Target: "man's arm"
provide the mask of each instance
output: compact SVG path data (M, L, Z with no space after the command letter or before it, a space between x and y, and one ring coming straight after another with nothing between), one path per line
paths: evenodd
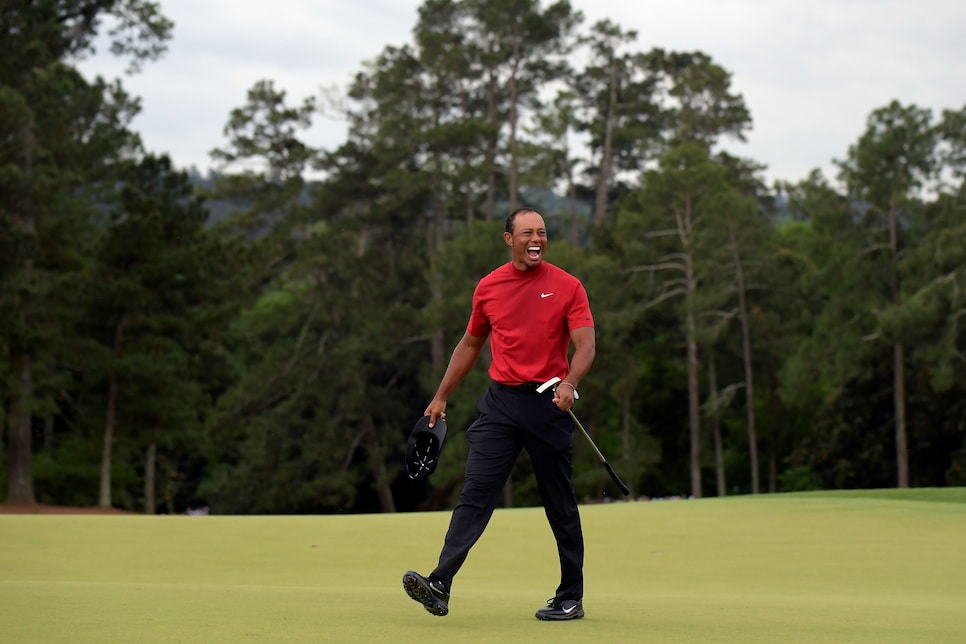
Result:
M433 428L437 417L445 417L445 410L447 399L473 367L485 342L486 337L474 336L467 331L454 349L448 365L434 398L426 409L424 415L430 416L429 426Z
M574 344L575 350L570 362L570 370L566 377L557 386L553 402L563 411L569 410L573 405L575 392L581 380L589 371L596 355L595 330L592 326L575 328L571 332L571 340Z

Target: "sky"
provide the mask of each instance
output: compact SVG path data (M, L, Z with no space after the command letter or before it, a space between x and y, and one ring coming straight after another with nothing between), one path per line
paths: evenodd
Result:
M836 176L834 160L845 158L849 148L862 134L870 112L895 100L934 111L966 107L966 1L946 0L570 0L573 7L585 14L584 29L604 18L638 33L637 50L644 52L656 47L677 51L702 51L732 74L733 90L742 95L754 121L746 142L731 141L722 145L728 152L766 165L765 179L797 182L818 168L831 180ZM247 90L260 80L270 80L285 93L289 106L329 89L342 93L356 73L387 46L410 45L422 0L159 0L162 12L176 24L164 58L147 64L138 75L123 78L128 92L141 98L142 110L133 123L149 152L169 155L178 168L213 169L210 151L227 143L223 131L232 109L245 104ZM345 140L346 123L320 115L305 138L308 145L333 150ZM112 58L103 44L98 53L79 64L87 76L121 77L126 63Z

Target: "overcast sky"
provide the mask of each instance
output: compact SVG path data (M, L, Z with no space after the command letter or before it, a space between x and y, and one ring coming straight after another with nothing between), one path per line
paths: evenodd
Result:
M585 13L585 28L604 17L638 33L638 49L701 50L733 75L733 89L743 95L754 122L747 142L724 145L730 152L767 165L766 178L798 181L815 168L834 178L833 159L841 159L863 130L869 112L895 99L940 111L966 107L966 1L952 0L571 0L572 6ZM169 154L178 167L211 168L210 150L225 145L223 129L231 110L244 104L247 90L258 80L267 79L286 92L292 106L330 86L346 87L363 62L375 58L386 46L411 43L420 0L159 0L163 13L176 24L167 54L124 83L130 93L141 97L143 110L133 124L150 152ZM332 150L345 139L345 124L319 117L306 142ZM84 73L117 77L124 67L104 52L81 64Z

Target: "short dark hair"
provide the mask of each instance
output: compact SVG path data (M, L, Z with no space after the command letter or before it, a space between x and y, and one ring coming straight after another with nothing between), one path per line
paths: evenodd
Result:
M521 207L510 213L505 222L505 232L513 234L513 226L517 215L524 213L533 213L542 216L536 209L528 207Z

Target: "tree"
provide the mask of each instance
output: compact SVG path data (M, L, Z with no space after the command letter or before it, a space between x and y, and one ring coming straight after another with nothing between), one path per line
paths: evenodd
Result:
M568 0L560 0L544 10L538 0L475 0L469 4L478 24L479 32L475 34L482 63L489 81L487 86L488 104L497 108L488 110L489 124L497 133L500 128L494 118L501 114L499 95L505 95L508 136L506 147L509 211L515 210L519 202L519 143L520 124L527 108L534 109L539 105L539 91L549 83L560 78L568 67L564 58L572 48L572 32L582 19L582 14L573 12ZM491 217L491 209L487 209L487 216Z
M731 75L703 52L666 52L657 48L649 54L650 65L662 75L667 88L668 104L663 111L664 137L668 146L699 144L710 158L713 148L720 138L729 135L743 141L745 131L751 128L751 117L741 96L731 92ZM756 173L761 169L754 164L731 158L722 152L717 161L731 170L730 182L746 194L743 200L736 190L727 190L720 193L719 211L710 226L722 225L719 250L726 250L726 256L717 258L722 271L713 271L701 280L705 291L712 291L713 276L718 275L733 281L733 289L727 284L718 284L719 292L733 293L733 311L723 312L727 318L736 317L740 325L744 391L752 493L759 493L758 439L756 428L755 395L746 270L750 255L761 254L761 243L757 241L767 229L767 223L757 220L754 215L761 212L754 202L761 188ZM720 456L715 461L719 471L723 466Z
M639 53L623 53L624 49L636 41L638 35L634 30L625 32L616 24L607 19L594 24L590 35L584 39L590 50L590 59L585 68L578 73L576 87L584 109L582 129L589 133L591 149L598 159L592 170L596 179L596 193L593 219L596 226L602 226L607 215L610 196L617 174L623 170L638 170L650 156L650 149L659 132L655 94L658 90L657 77L652 71L648 57Z
M426 153L431 163L430 188L432 192L433 226L427 249L431 257L444 240L447 219L456 219L460 210L468 225L476 216L477 205L475 195L486 183L481 168L488 127L484 121L479 88L481 74L476 52L466 32L473 21L468 4L449 0L429 0L420 9L420 18L414 30L417 48L410 63L404 59L387 69L392 75L371 79L373 95L379 110L368 115L371 121L382 120L382 128L391 128L395 119L387 120L384 115L398 112L398 118L408 126L425 111L429 113L426 124L408 130L409 137L398 136L399 146L409 142L413 151L421 150L427 142ZM376 94L376 81L387 87ZM438 355L434 337L434 364ZM400 127L399 135L407 132Z
M562 179L566 203L567 237L574 247L582 245L578 221L578 207L576 173L581 161L575 156L571 138L578 128L576 96L570 89L560 91L549 108L540 111L536 118L536 125L528 133L534 138L524 145L524 156L531 164L525 170L523 176L534 185L554 186Z
M966 203L966 157L962 154L966 146L965 111L945 110L935 129L938 140L936 154L937 174L942 180L934 199L925 204L918 216L908 219L905 249L898 261L902 277L900 304L881 314L882 336L903 340L910 365L910 425L916 430L909 440L909 485L923 485L936 480L935 465L948 460L945 451L956 453L944 474L945 483L953 486L964 479L956 477L957 459L961 462L966 454L966 443L957 401L965 394L962 384L966 375L966 326L962 322L966 314L966 254L966 219L963 214ZM930 419L931 414L922 412L927 397L935 402L931 404L946 410L939 418Z
M750 220L756 209L754 203L732 196L733 203L722 205L721 214L726 231L725 245L721 248L730 256L721 264L729 269L726 273L733 282L734 304L733 315L739 321L741 344L740 356L743 369L743 386L745 397L745 405L752 494L760 493L757 423L751 325L751 306L749 302L749 293L754 287L750 280L748 267L754 257L764 257L767 253L762 247L761 236L767 235L768 229L764 222Z
M482 127L473 116L461 111L467 95L465 72L472 74L467 56L458 45L462 41L455 24L466 18L462 10L444 1L446 11L430 12L428 5L416 30L421 49L418 57L407 48L397 50L389 47L375 62L367 75L358 75L352 89L352 97L364 107L354 116L352 130L369 159L378 160L372 169L376 173L385 173L388 189L410 201L426 198L428 202L429 222L416 222L415 229L425 233L423 246L427 261L427 280L433 302L440 298L439 275L432 270L432 262L463 202L468 222L474 217L471 195L474 173L472 159L479 159L479 154L472 152L473 144L482 142ZM441 365L444 359L444 339L439 328L429 335L432 364Z
M100 507L112 507L112 455L120 431L129 445L146 456L146 473L153 472L158 447L198 452L200 427L207 390L201 362L213 363L218 360L210 351L211 342L218 342L217 319L226 315L221 303L210 302L210 294L219 290L231 273L231 262L205 226L207 214L184 174L173 171L168 158L148 156L121 171L118 198L97 249L96 262L84 291L88 296L86 334L100 343L99 360L92 360L86 374L92 385L105 385L104 420L99 497ZM152 513L155 506L154 481L145 476L145 508Z
M140 0L97 0L71 1L53 0L0 11L0 32L4 35L0 52L0 113L4 114L0 135L6 143L1 157L0 213L15 231L20 261L4 286L15 291L20 316L8 330L6 343L15 384L8 393L7 433L9 446L8 499L12 502L33 502L30 423L38 404L35 387L46 375L35 370L43 361L43 347L34 330L43 328L52 304L42 298L50 286L47 271L51 239L94 212L89 195L86 204L82 188L94 185L112 159L125 152L135 141L125 127L137 108L116 83L111 86L100 79L88 84L70 63L93 51L93 43L105 18L115 22L110 32L113 53L130 57L132 70L162 54L172 26L160 13L157 4Z
M247 104L232 111L223 132L228 139L227 146L210 151L212 158L222 164L222 170L233 170L233 174L222 175L218 178L212 197L243 205L229 219L221 224L247 236L258 238L268 266L273 269L284 263L288 249L287 240L299 222L295 215L305 187L304 173L317 153L299 138L299 133L311 127L315 106L314 98L306 98L298 107L286 105L286 91L277 89L272 81L261 80L255 83L247 92ZM256 276L256 282L265 276Z
M689 141L703 142L710 156L714 144L723 136L728 135L745 142L744 133L751 128L751 115L746 107L742 96L731 92L731 74L702 52L667 52L656 48L651 54L652 65L666 78L669 103L665 110L667 143L672 146Z
M719 269L713 264L702 264L703 258L714 256L715 249L721 247L723 239L714 221L732 198L726 168L709 160L702 144L692 142L673 149L662 157L659 168L645 173L641 190L621 202L615 238L621 240L626 263L624 271L628 273L642 273L653 276L653 290L644 296L648 309L679 298L681 302L679 313L681 335L685 345L689 420L691 491L696 498L702 496L701 471L701 435L699 369L699 321L703 312L698 298L700 283Z
M814 402L815 427L793 453L793 462L809 468L818 484L844 486L896 484L905 487L922 478L910 466L909 455L929 452L931 423L918 421L913 433L905 428L910 419L921 418L933 394L924 388L934 364L927 357L942 326L942 307L929 312L930 293L943 293L941 265L933 241L949 234L932 216L942 211L921 200L921 188L932 185L937 157L936 136L929 111L895 102L870 114L865 132L840 165L849 194L840 196L826 186L809 186L802 211L813 232L806 255L805 289L815 315L813 329L789 364L786 394ZM881 462L890 441L895 447L894 469ZM872 398L891 400L891 412L868 402Z
M853 197L869 203L866 219L871 245L868 249L872 257L881 257L880 266L887 277L887 302L892 307L902 306L900 271L900 210L909 207L916 192L931 176L934 170L936 137L930 110L911 106L905 107L894 100L889 106L875 110L869 117L866 130L857 143L849 148L848 158L840 164L842 177ZM909 487L908 440L906 422L906 369L905 346L898 337L892 345L897 479L898 487Z

